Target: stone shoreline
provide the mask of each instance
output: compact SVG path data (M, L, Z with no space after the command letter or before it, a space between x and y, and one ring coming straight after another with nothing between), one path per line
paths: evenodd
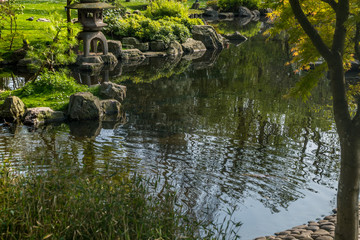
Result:
M335 235L336 215L336 208L333 211L334 214L325 217L321 220L317 221L310 221L306 224L300 225L284 231L278 232L271 236L259 237L253 240L291 240L295 239L304 240L333 240Z

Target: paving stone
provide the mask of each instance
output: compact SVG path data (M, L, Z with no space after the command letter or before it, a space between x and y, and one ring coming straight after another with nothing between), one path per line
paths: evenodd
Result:
M292 232L288 231L284 231L280 232L274 234L276 235L288 235Z
M319 225L320 227L326 225L330 225L334 226L336 225L332 222L328 221L327 222L321 223Z
M330 220L328 221L335 219L336 219L336 215L331 215L324 217L324 220Z
M319 226L319 223L315 222L312 222L307 225L311 226Z
M293 229L304 229L308 226L306 224L302 224L304 225L301 225L293 227Z
M318 227L320 226L309 226L305 228L308 230L315 231L321 228Z
M319 220L318 223L320 224L330 222L327 220L322 219L324 220Z
M314 240L333 240L333 237L329 236L321 236L319 237L318 237Z
M319 236L323 235L326 236L330 236L330 233L328 231L321 229L320 229L316 231L311 235L314 236Z
M325 230L328 231L335 230L335 226L333 225L322 225L324 226L320 226L320 228Z

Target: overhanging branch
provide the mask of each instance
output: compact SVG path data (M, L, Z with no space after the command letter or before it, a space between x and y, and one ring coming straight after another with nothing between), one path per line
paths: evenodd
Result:
M305 32L309 37L313 44L326 61L331 60L332 54L330 50L314 27L310 22L304 13L300 5L299 0L289 0L290 4L295 17ZM326 1L332 1L330 0L323 0Z

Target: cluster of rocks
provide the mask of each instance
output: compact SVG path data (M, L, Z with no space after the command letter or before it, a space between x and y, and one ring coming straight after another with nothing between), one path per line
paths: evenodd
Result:
M258 237L253 240L293 240L297 239L302 240L333 240L335 235L336 215L336 210L333 210L334 214L325 217L321 220L317 221L309 221L308 224L304 224L299 226L294 227L285 231L279 232L272 236Z
M140 61L147 57L170 56L193 54L199 52L204 52L207 50L220 50L224 48L225 39L221 35L217 34L214 28L208 25L194 25L191 32L194 38L188 38L185 42L181 44L177 41L173 41L169 43L159 40L148 42L141 42L137 39L133 37L126 37L121 40L121 42L112 40L108 41L109 45L109 51L123 61ZM122 47L126 48L128 50L122 50Z
M115 66L119 60L123 63L131 65L139 65L144 59L152 57L164 57L177 58L180 56L192 56L193 59L200 57L208 50L214 51L223 49L228 40L216 32L212 26L206 25L194 25L191 32L193 37L188 39L184 42L182 44L176 41L167 42L159 40L148 42L142 42L133 37L125 37L120 40L108 40L108 50L109 54L105 55L92 55L87 58L82 56L78 58L77 64L80 68L82 70L90 72L97 72L105 65L110 65ZM248 39L239 33L236 33L228 37L232 39L236 38L240 43ZM102 47L101 44L97 50L102 51Z
M55 111L48 107L26 108L23 102L18 97L14 96L8 97L0 107L0 117L10 122L22 122L23 124L37 127L41 125L56 122L62 122L66 120L73 121L95 120L102 121L116 121L122 117L121 110L121 102L126 98L126 87L124 86L109 82L105 82L100 85L99 90L102 100L95 96L89 92L81 92L71 95L68 108L65 112L59 111Z

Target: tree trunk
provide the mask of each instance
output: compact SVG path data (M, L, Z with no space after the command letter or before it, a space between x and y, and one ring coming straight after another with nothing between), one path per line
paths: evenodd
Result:
M360 47L359 43L360 41L360 22L357 22L356 25L355 35L354 40L354 44L355 58L358 60L360 60Z
M355 133L341 140L341 169L338 187L337 204L337 222L335 234L335 240L358 240L358 231L359 227L358 222L358 213L359 179L360 174L359 169L360 149L359 140Z
M67 8L66 7L67 22L70 23L71 21L71 9ZM71 4L72 0L67 0L67 6L69 6Z
M337 54L329 66L333 97L333 103L334 115L341 146L341 164L340 177L338 185L337 204L337 221L335 233L335 240L358 240L358 208L359 185L360 177L360 136L358 133L358 118L354 118L354 120L350 120L348 110L345 91L345 82L343 65L341 56Z

